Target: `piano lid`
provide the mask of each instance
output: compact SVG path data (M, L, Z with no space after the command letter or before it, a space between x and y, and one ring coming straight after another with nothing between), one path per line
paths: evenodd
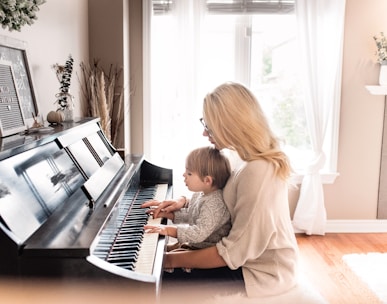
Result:
M104 143L98 123L99 119L86 119L78 123L74 122L55 127L54 133L38 135L33 141L17 141L16 136L30 138L29 134L21 134L14 136L15 142L21 143L9 149L0 150L0 212L0 222L8 229L7 233L18 243L22 243L44 223L61 204L65 204L78 189L82 189L89 176L99 169L115 153L109 145ZM86 159L81 157L82 153L88 155L88 162L94 165L85 168ZM88 201L91 196L84 192L82 201ZM75 148L80 142L81 150ZM91 142L94 147L89 147ZM80 158L75 158L74 154Z
M61 149L53 142L34 149L24 152L0 162L0 170L2 174L0 178L0 215L3 222L15 235L22 242L37 229L52 213L59 205L73 194L85 181L80 172L65 151Z

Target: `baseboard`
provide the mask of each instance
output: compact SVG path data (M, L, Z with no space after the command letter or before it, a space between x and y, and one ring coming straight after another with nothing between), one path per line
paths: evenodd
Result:
M387 220L327 220L326 227L326 233L387 233Z

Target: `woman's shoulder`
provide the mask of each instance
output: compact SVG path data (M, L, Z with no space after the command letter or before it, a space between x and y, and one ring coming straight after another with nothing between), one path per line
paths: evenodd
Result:
M236 183L234 184L244 183L252 181L272 180L276 178L275 176L274 167L272 164L265 160L255 160L246 162L240 167L235 171L233 173L230 179L229 178L230 183Z
M274 169L272 164L266 160L262 159L256 159L258 160L254 160L246 162L245 162L236 170L236 174L254 174L252 175L260 174L264 172L272 172Z

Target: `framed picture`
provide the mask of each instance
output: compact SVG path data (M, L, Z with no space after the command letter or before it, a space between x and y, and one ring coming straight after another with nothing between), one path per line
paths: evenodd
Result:
M11 62L15 79L15 83L18 94L21 107L25 121L27 126L31 127L34 121L34 117L38 115L39 111L36 96L34 90L33 81L27 57L27 46L26 42L5 36L0 36L0 60Z
M0 136L3 137L17 133L26 129L26 125L16 85L17 85L15 77L13 70L13 66L11 62L0 59Z

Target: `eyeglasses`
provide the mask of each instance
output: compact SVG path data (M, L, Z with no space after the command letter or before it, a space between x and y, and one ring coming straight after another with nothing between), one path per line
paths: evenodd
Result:
M207 133L209 137L213 137L212 133L207 126L203 118L201 118L199 119L201 123L204 128L204 129Z

